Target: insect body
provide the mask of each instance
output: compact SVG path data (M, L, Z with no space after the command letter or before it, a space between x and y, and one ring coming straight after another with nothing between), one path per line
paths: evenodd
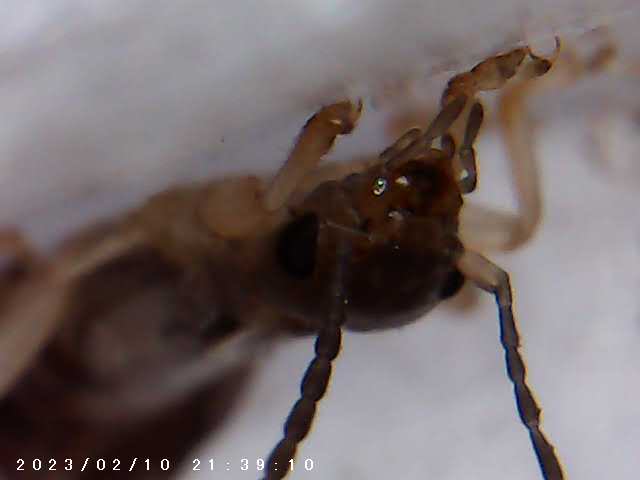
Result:
M4 235L5 249L15 255L15 263L7 265L0 292L4 303L0 337L0 392L3 396L0 413L9 426L0 436L1 461L8 477L16 457L118 457L134 451L136 456L167 458L179 462L198 439L214 426L209 409L228 410L247 370L244 353L265 339L284 332L317 333L315 355L302 381L301 394L286 421L283 438L269 457L266 478L273 479L287 475L282 466L295 456L296 446L309 433L318 400L324 395L340 345L342 328L366 330L389 328L414 321L441 301L455 294L467 279L495 295L499 309L501 337L521 419L528 430L545 479L563 479L561 466L539 426L540 411L527 384L512 309L509 275L469 247L482 242L461 228L463 196L476 186L475 140L483 119L483 107L476 99L477 92L499 88L517 74L526 82L547 72L552 63L521 47L483 62L451 80L443 96L441 111L425 130L411 129L375 159L355 164L317 167L337 137L352 131L363 106L346 101L325 107L308 121L286 163L270 182L247 176L169 190L152 197L144 206L111 223L96 227L69 241L52 260L41 260L16 236Z

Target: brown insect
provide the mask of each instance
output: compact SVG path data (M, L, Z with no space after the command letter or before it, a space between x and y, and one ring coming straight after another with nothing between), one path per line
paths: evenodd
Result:
M476 162L474 144L483 120L483 108L476 98L478 92L500 88L510 79L514 89L525 88L550 69L553 61L539 57L526 46L485 60L466 73L452 77L442 97L440 112L426 129L412 128L372 161L317 166L339 136L352 132L363 106L346 101L324 107L307 122L285 164L269 183L251 175L166 190L122 218L94 227L67 241L51 259L40 258L17 232L6 231L0 239L6 257L0 282L0 416L0 464L5 477L29 478L29 470L16 472L17 458L168 458L174 466L229 411L249 369L250 354L262 342L281 334L317 334L314 356L302 381L301 393L286 421L283 438L274 449L266 465L267 479L283 478L301 440L309 433L318 401L324 396L341 342L342 327L362 331L389 328L413 322L443 300L455 295L466 280L496 296L502 343L521 421L527 427L544 479L565 478L553 447L540 428L540 410L529 388L512 309L512 295L508 274L474 250L484 245L513 248L531 236L540 214L536 194L521 187L521 216L509 216L468 204L463 208L463 195L476 189ZM158 470L134 470L130 476L157 478L172 474ZM524 127L515 120L510 135L516 148ZM30 472L36 478L57 478L58 472ZM112 471L91 470L94 478L111 478ZM506 116L518 110L515 99L503 110ZM62 476L82 475L77 467Z

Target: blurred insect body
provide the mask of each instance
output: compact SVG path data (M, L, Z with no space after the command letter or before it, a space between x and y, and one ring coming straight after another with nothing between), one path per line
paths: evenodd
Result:
M151 198L145 205L118 220L95 227L68 241L52 259L40 259L17 234L6 233L0 240L14 262L6 264L0 285L3 318L0 328L0 414L7 424L0 435L0 461L6 477L13 471L16 458L41 456L46 458L135 456L173 459L176 464L230 407L247 373L252 350L266 340L283 333L317 333L315 356L302 380L301 393L286 422L283 437L268 459L267 479L283 478L299 443L310 430L318 400L324 395L340 345L342 328L365 330L389 328L412 322L460 289L466 279L496 296L509 378L513 382L520 419L528 430L545 479L564 478L553 448L539 427L540 411L528 386L513 314L509 276L474 249L519 244L532 235L531 212L510 216L464 204L462 195L475 190L477 176L474 143L483 119L483 108L476 98L478 92L500 88L507 82L532 82L550 69L552 61L540 58L525 47L487 59L469 71L451 79L443 95L440 112L426 130L410 129L376 159L352 164L317 166L338 136L350 133L361 114L362 105L344 101L323 108L306 123L286 163L269 183L250 175L168 190ZM497 216L498 237L467 227Z

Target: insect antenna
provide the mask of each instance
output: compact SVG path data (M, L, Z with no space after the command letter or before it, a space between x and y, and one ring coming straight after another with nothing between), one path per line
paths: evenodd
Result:
M325 394L332 371L332 362L337 356L341 347L342 333L342 325L346 322L345 307L347 299L345 290L346 286L347 264L351 250L348 241L343 240L338 243L336 268L331 289L331 300L328 321L319 331L315 343L315 355L308 367L302 379L300 390L300 397L293 406L284 425L284 436L272 451L267 463L267 473L264 480L278 480L284 478L289 470L289 463L295 456L298 443L302 441L309 432L316 412L316 404Z
M560 480L564 478L561 466L556 456L554 447L549 441L540 427L541 419L541 410L531 390L526 381L526 368L522 357L519 351L520 342L519 333L514 318L512 306L512 294L508 275L505 272L494 292L498 306L501 336L501 340L505 353L505 357L508 375L514 385L514 389L518 411L522 422L529 432L530 437L545 479L550 480Z
M513 302L509 274L479 254L467 250L458 265L464 274L482 289L494 295L499 310L500 340L504 350L508 376L514 386L514 390L518 412L522 423L527 429L543 475L546 480L563 480L565 477L554 447L545 435L541 428L541 410L530 387L527 383L525 363L519 350L520 346L520 337L513 313Z

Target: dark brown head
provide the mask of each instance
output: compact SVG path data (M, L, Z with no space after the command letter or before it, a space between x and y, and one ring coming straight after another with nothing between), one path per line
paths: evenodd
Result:
M440 150L428 149L422 153L392 168L385 164L377 165L359 174L352 175L340 182L323 183L295 209L294 218L280 233L277 245L277 256L281 269L295 281L287 291L290 300L298 304L295 313L308 318L325 314L326 288L334 268L337 242L344 238L352 246L346 290L349 301L346 326L351 329L364 330L387 328L411 322L443 299L455 294L464 281L454 265L462 250L458 237L458 215L463 202L448 156Z

